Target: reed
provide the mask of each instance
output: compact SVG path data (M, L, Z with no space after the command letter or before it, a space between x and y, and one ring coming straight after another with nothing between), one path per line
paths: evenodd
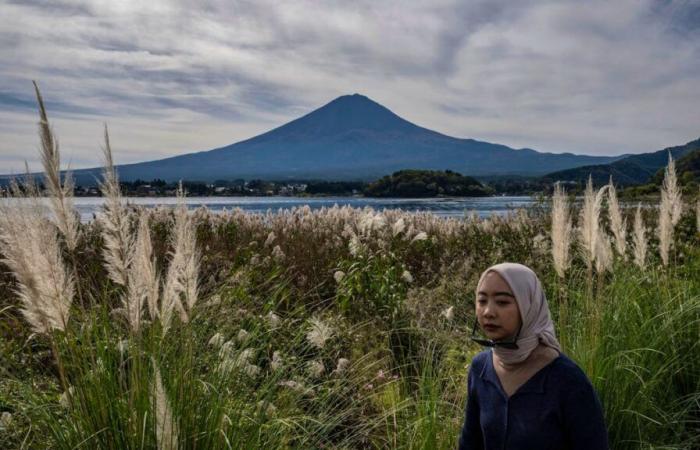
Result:
M620 206L618 201L615 187L611 176L607 187L610 223L611 229L613 233L616 251L619 256L624 259L627 259L626 248L626 242L627 224L622 215Z
M565 190L561 187L559 183L555 183L552 199L551 227L552 255L555 269L559 277L563 279L570 265L569 251L571 238L572 225L570 220L568 203Z
M649 259L641 207L636 210L633 237L635 262L612 258L611 242L600 223L600 207L606 187L595 193L590 180L579 221L581 242L594 242L581 256L563 258L553 242L570 230L563 190L557 188L559 217L548 217L541 208L490 218L439 219L430 214L337 207L313 211L305 207L277 213L248 214L239 210L216 214L202 208L189 213L181 200L175 211L164 209L125 211L110 157L106 159L106 211L100 221L83 227L85 267L91 268L88 294L97 300L91 308L69 302L71 277L63 256L62 231L44 215L32 183L13 189L22 199L7 199L0 209L0 250L11 273L0 283L0 358L0 407L14 419L0 428L0 441L8 448L216 448L454 448L463 418L466 369L479 348L468 341L473 315L473 293L479 273L488 265L505 260L524 262L539 272L546 294L563 293L567 301L549 303L558 321L565 352L584 367L602 399L613 449L668 448L688 450L698 448L697 418L700 414L700 342L700 253L695 235L679 231L674 243L680 256L661 271ZM37 297L33 288L62 280L46 293L68 293L57 297ZM597 303L591 304L590 273L598 272ZM50 350L60 363L59 374L44 359ZM38 314L14 317L15 301L20 310L38 310ZM556 255L567 264L563 277L556 271ZM552 233L552 254L543 244L543 234ZM682 212L681 224L693 222L693 211ZM119 305L126 320L114 320L114 304ZM42 267L24 261L45 257ZM665 213L672 223L672 206Z
M75 250L79 237L79 220L73 204L73 195L74 183L70 172L65 173L62 182L60 170L60 154L58 142L49 123L43 100L37 84L33 81L40 115L39 130L41 141L41 159L44 170L44 177L53 213L57 226L61 232L66 245L71 252Z
M633 233L633 248L634 262L638 267L643 269L645 267L647 251L646 229L643 221L641 207L641 202L637 207L635 214Z

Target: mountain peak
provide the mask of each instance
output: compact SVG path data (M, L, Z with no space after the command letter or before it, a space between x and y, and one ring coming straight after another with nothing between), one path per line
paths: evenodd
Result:
M420 128L403 119L385 107L366 96L355 93L338 97L304 116L272 131L263 136L268 139L284 138L288 139L303 135L305 139L334 135L351 132L362 131L367 132L408 131Z

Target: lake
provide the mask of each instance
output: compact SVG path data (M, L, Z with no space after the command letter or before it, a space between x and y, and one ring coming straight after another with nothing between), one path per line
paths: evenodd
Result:
M212 211L217 212L239 208L250 213L264 213L269 210L276 211L307 205L312 209L316 209L347 205L356 208L372 207L376 210L393 209L415 212L430 212L442 217L462 217L467 213L474 212L483 218L495 214L502 215L511 210L526 207L534 203L534 199L526 196L454 198L427 198L415 199L343 197L315 197L311 198L289 197L188 197L184 200L190 209L205 206ZM104 201L103 197L75 197L75 204L81 216L81 221L90 221L99 210ZM160 205L175 206L177 201L176 197L132 197L127 199L129 203L149 207L154 207Z

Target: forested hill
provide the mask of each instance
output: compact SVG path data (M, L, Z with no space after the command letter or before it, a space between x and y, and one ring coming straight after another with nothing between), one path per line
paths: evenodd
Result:
M651 182L659 170L665 167L668 162L668 156L670 152L674 159L678 160L695 151L700 149L700 138L680 146L670 147L655 152L632 155L608 164L588 165L547 174L543 177L544 181L555 181L574 182L583 185L591 174L594 184L599 185L606 184L611 176L617 185L627 186L643 184Z
M415 198L451 196L485 196L491 194L491 190L472 177L464 176L454 171L401 170L369 184L363 194L368 197L392 197Z

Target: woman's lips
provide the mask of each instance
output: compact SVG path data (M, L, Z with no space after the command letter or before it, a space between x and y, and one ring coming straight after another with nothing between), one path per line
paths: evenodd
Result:
M497 329L500 328L499 326L490 324L487 324L482 327L486 330L492 331Z

